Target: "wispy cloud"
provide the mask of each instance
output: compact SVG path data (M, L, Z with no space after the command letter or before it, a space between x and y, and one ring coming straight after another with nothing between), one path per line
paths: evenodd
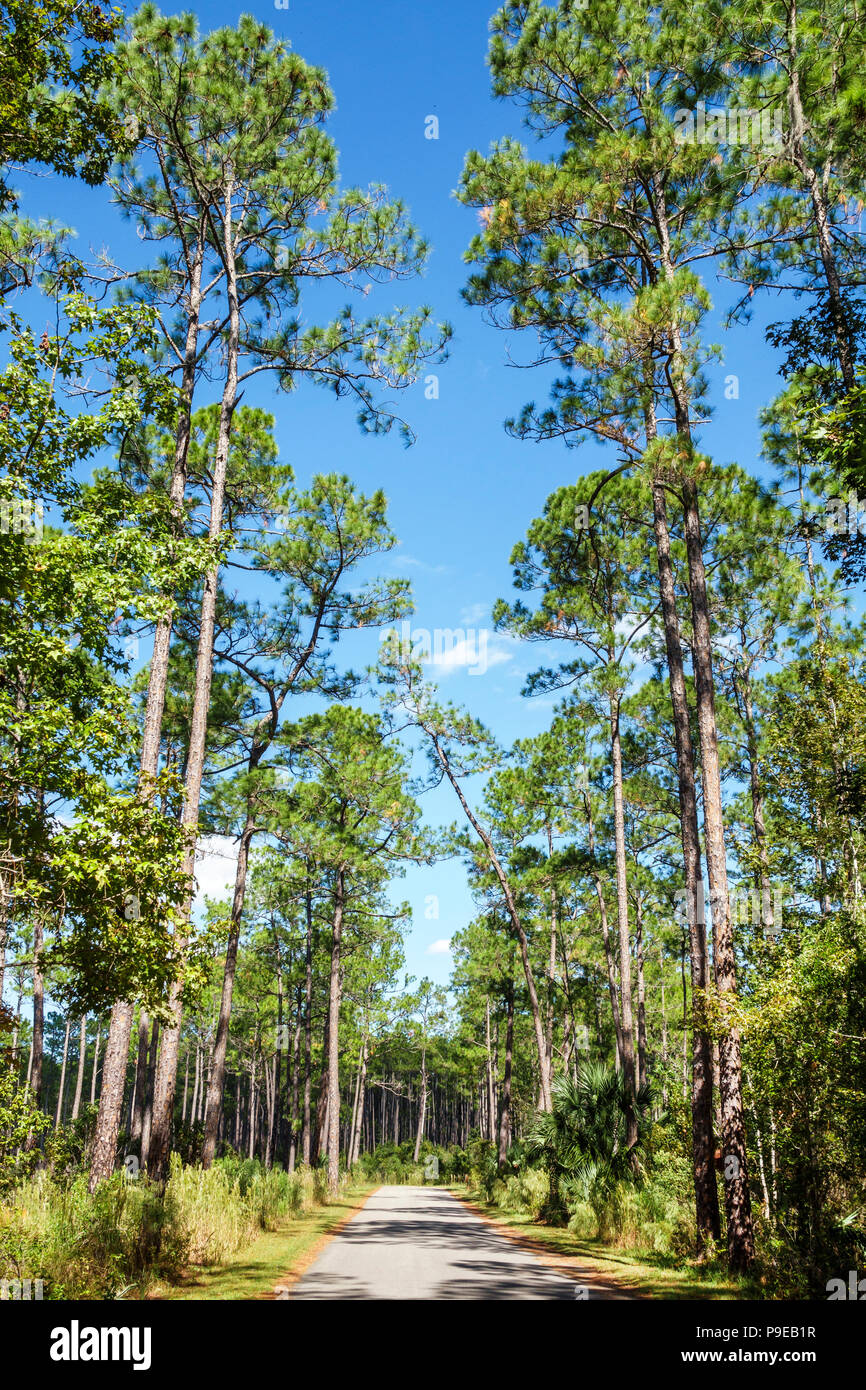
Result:
M443 677L458 671L465 671L475 674L483 674L492 667L511 661L514 655L501 643L489 640L485 629L478 633L466 634L450 645L436 649L425 659L425 663L435 668L437 674Z
M431 955L441 955L450 954L450 940L446 939L438 939L430 944L427 949L426 954Z
M484 603L480 602L466 607L461 610L460 621L462 626L474 626L489 618L490 612L490 606Z
M436 574L450 573L454 567L442 564L432 565L413 556L397 552L388 557L391 563L398 568L406 566L419 569L425 572Z

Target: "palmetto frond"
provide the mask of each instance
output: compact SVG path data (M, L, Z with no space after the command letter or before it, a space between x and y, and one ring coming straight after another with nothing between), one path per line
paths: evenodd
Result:
M606 1169L615 1177L634 1171L644 1146L644 1138L639 1125L638 1142L629 1149L626 1142L628 1105L628 1095L623 1075L604 1062L586 1061L575 1075L561 1074L552 1084L552 1110L537 1116L526 1139L530 1154L552 1158L565 1176L576 1177L591 1167L597 1174ZM649 1088L644 1084L636 1093L636 1107L639 1118L649 1101Z

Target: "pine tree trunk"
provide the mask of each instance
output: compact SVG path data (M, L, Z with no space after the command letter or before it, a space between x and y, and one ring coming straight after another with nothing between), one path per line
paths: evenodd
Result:
M506 997L506 1006L507 1010L504 1070L499 1119L498 1150L498 1161L500 1168L505 1164L511 1137L511 1110L514 1022L514 985L510 980Z
M663 1109L667 1109L668 1102L667 1081L668 1039L665 987L663 946L659 940L660 993L661 999L661 1040L663 1077L662 1102Z
M784 69L788 82L787 94L790 136L786 150L808 188L812 207L816 239L824 273L831 319L843 381L847 392L854 391L856 383L854 341L846 320L841 284L831 230L828 188L828 181L813 169L805 148L807 139L800 87L800 69L798 49L798 17L797 0L791 0L786 14L789 61Z
M529 955L528 941L511 890L510 884L496 853L491 839L473 814L436 735L428 732L438 759L461 804L463 811L487 851L488 858L503 891L510 920L518 941L527 988L535 1038L539 1072L540 1094L540 1108L545 1111L551 1111L550 1075L547 1065L546 1045L538 995Z
M182 1124L186 1124L188 1095L190 1047L188 1043L185 1057L184 1086L182 1099L181 1118Z
M413 1163L418 1164L425 1130L427 1097L426 1039L422 1048L421 1085L418 1108L418 1116L413 1157Z
M33 1098L37 1108L41 1108L43 1087L44 1037L44 979L38 958L43 946L43 923L38 911L34 916L33 939L33 1017L31 1087Z
M353 1148L358 1109L363 1061L363 1055L365 1040L362 1040L358 1058L358 1064L355 1078L351 1116L348 1133L348 1139L346 1147L347 1157L347 1166L350 1172L353 1164Z
M143 1118L146 1100L148 1044L150 1025L150 1021L145 1009L140 1009L136 1064L135 1097L131 1128L131 1140L140 1145L143 1126Z
M81 1018L80 1027L78 1066L75 1090L71 1115L72 1124L78 1119L81 1101L86 1058L87 1039L86 1030L87 1021L86 1015Z
M322 1058L316 1107L316 1122L312 1160L315 1165L328 1150L328 1139L329 1060L330 1056L329 1042L330 1034L330 1007L325 1014L323 1033Z
M0 1002L3 998L5 975L9 914L11 903L11 893L9 889L6 875L0 870Z
M249 850L255 827L252 815L248 812L240 841L217 1027L210 1082L208 1090L204 1140L202 1154L202 1167L209 1168L215 1156L218 1123L223 1101L228 1040L237 957L248 871Z
M485 1002L485 1043L487 1102L487 1138L494 1143L496 1138L495 1127L496 1123L495 1116L494 1077L491 1043L490 1020L490 1002L488 997Z
M742 691L744 724L746 733L754 843L758 856L762 924L767 934L772 934L775 924L774 907L772 897L765 822L764 801L758 752L758 740L754 712L751 679L748 672L741 683Z
M255 1146L257 1119L258 1099L256 1084L257 1056L254 1048L250 1069L249 1084L249 1119L248 1158L253 1159L255 1152Z
M144 1106L142 1118L141 1151L141 1164L143 1168L149 1163L157 1057L159 1047L160 1025L157 1019L152 1024L148 1059Z
M99 1058L101 1038L101 1021L97 1017L95 1029L94 1050L92 1067L90 1089L90 1105L96 1104L97 1088L97 1079L99 1064Z
M359 1162L362 1132L362 1125L366 1096L367 1067L369 1052L369 1040L365 1033L362 1047L358 1094L358 1101L354 1131L350 1151L351 1157L349 1165L353 1166Z
M201 1070L201 1054L200 1045L197 1039L196 1044L194 1077L194 1081L191 1104L191 1124L194 1125L197 1117L198 1100L199 1094Z
M125 1075L134 1011L132 1002L117 1001L112 1009L106 1058L109 1067L100 1097L89 1183L91 1191L113 1171L121 1111L124 1083L110 1068L122 1066ZM191 259L190 283L186 300L187 326L183 368L180 386L173 469L169 497L179 532L183 525L183 504L186 487L188 446L190 438L192 402L195 382L201 297L201 280L205 248L203 227ZM172 618L170 614L157 622L151 659L145 709L139 779L139 794L145 799L150 799L152 782L158 771L162 724L168 676Z
M646 994L645 989L643 938L643 900L639 889L636 895L636 953L638 1000L638 1023L637 1037L638 1041L637 1080L638 1088L648 1083L647 1064Z
M56 1113L55 1118L55 1133L59 1128L61 1123L65 1088L71 1020L68 1014L66 1020L60 1080Z
M282 969L278 962L277 969L278 997L277 1031L278 1045L275 1051L274 1061L272 1111L269 1118L266 1167L271 1168L274 1160L275 1146L279 1140L281 1097L281 1064L282 1048L280 1044L282 1036L283 1008L283 990Z
M292 1056L291 1111L291 1121L290 1144L288 1159L288 1172L293 1173L296 1168L299 1126L299 1114L301 1033L302 1012L300 988L296 994L296 1009Z
M703 1020L703 1005L708 983L707 941L702 909L702 880L694 754L675 591L664 484L659 478L652 479L654 527L661 604L673 718L679 795L681 836L689 933L693 1019L692 1036L692 1154L698 1241L701 1251L708 1239L719 1240L721 1228L714 1163L712 1074L709 1039ZM655 437L654 418L648 420L647 437ZM687 1023L683 1045L687 1047Z
M339 1189L340 1131L339 1048L339 1023L341 984L341 950L345 889L344 873L340 868L336 876L334 917L333 921L329 997L328 1077L329 1144L328 1149L328 1187L332 1196L336 1196Z
M178 923L176 949L182 953L192 909L196 843L202 781L205 767L207 727L213 670L213 649L220 567L214 565L205 576L203 591L181 823L188 839L183 871L189 886L181 922ZM212 477L208 539L217 542L223 529L224 498L233 418L237 402L240 319L231 216L233 186L229 179L225 192L223 219L226 287L229 309L226 376L220 406L218 435ZM168 1177L182 1009L182 982L176 981L171 988L171 1023L163 1028L155 1091L151 1151L153 1177L163 1184Z
M712 905L714 974L723 1009L736 999L736 965L734 936L728 885L720 769L716 723L709 612L696 488L690 478L682 483L693 627L693 654L700 738L707 870ZM738 1030L728 1024L720 1039L720 1079L728 1259L733 1272L747 1271L754 1259L754 1241L747 1171L740 1040Z
M606 901L601 876L597 870L593 867L592 876L598 902L607 980L614 1028L616 1048L615 1056L617 1072L622 1069L624 1055L624 1044L614 958L612 948ZM594 823L589 795L585 791L583 796L587 822L589 855L594 866L595 860L595 846Z
M312 979L313 933L311 892L308 890L305 895L306 923L305 957L304 1018L304 1065L302 1159L303 1165L309 1165L311 1161L311 1095L312 1073Z
M556 966L556 960L559 919L559 902L556 887L551 876L550 890L551 894L551 919L550 942L547 977L546 1059L548 1076L552 1078L555 1017ZM546 829L549 863L553 855L553 835L551 826L548 822ZM491 1105L491 1139L493 1138L494 1112ZM489 999L488 1001L488 1031L489 1029Z
M713 963L716 989L721 999L722 1014L736 996L735 950L728 888L709 613L697 489L690 468L693 458L688 390L683 365L679 323L674 319L670 327L673 351L665 365L678 438L688 457L680 478L692 620L692 654L701 754L701 776L703 792L705 850L713 919ZM747 1171L739 1033L728 1024L720 1046L720 1078L728 1260L733 1272L745 1271L754 1260L754 1242ZM658 187L656 213L662 249L662 269L667 280L673 277L664 190Z
M630 936L627 883L623 780L620 727L619 698L611 697L610 704L611 749L614 814L615 852L619 953L623 1076L626 1095L627 1146L631 1149L637 1141L638 1131L635 1101L635 1053L632 996Z

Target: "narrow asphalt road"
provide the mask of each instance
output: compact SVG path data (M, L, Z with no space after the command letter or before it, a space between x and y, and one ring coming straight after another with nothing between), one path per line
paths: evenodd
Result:
M409 1300L605 1299L629 1296L611 1287L584 1286L552 1269L470 1211L444 1189L392 1185L379 1188L355 1217L336 1235L290 1291L290 1299L333 1300Z

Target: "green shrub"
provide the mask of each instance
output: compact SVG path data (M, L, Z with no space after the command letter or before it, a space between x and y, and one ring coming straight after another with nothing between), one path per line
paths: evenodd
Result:
M38 1144L40 1138L51 1126L50 1117L42 1113L36 1105L29 1090L20 1087L15 1071L0 1061L0 1193L12 1186L33 1169L41 1154Z
M143 1293L155 1278L175 1280L188 1264L218 1264L284 1218L327 1202L325 1171L303 1167L292 1174L236 1157L220 1159L208 1170L184 1165L177 1154L172 1155L170 1177L164 1193L146 1180L117 1173L89 1194L86 1175L53 1174L45 1168L9 1189L5 1205L0 1208L0 1278L42 1278L46 1299L108 1299Z

